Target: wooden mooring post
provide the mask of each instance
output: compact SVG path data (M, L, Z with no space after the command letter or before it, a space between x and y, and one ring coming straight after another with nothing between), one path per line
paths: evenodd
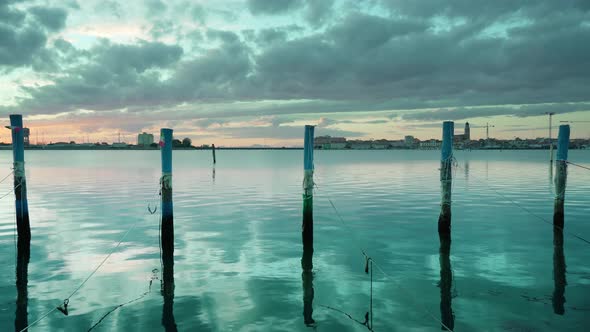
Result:
M441 157L440 176L442 196L441 201L441 210L438 222L438 230L439 234L450 234L451 230L451 199L452 177L452 159L453 155L452 152L454 128L454 122L450 121L445 121L443 124L443 129L442 136L443 140L441 148Z
M213 164L216 164L216 159L215 144L212 144L212 150Z
M162 174L160 182L161 188L161 209L162 217L161 221L162 269L162 288L161 290L164 300L162 323L166 331L176 331L176 325L173 313L174 285L174 238L173 207L172 184L172 158L173 136L173 130L164 128L161 131L160 145L161 151L161 160Z
M172 186L172 151L173 129L161 129L161 138L160 142L161 152L161 159L162 175L160 180L161 190L161 210L162 214L161 227L161 237L162 249L164 253L168 252L173 253L174 249L173 207Z
M18 238L18 246L29 246L31 237L28 207L24 155L24 129L22 115L13 113L10 117L10 127L12 135L13 164L14 180L15 205L16 209L16 218Z
M313 243L313 185L314 187L313 177L314 165L313 160L314 126L305 125L304 148L304 161L303 200L303 214L302 231L303 253L301 261L302 271L303 295L303 313L305 325L312 326L315 322L312 316L313 312L313 300L314 296L313 281L313 254L314 250Z
M313 254L313 188L314 184L313 179L314 166L313 159L314 127L315 126L307 125L305 126L304 147L304 161L303 200L303 212L302 235L304 250L309 249ZM309 270L313 267L309 266Z
M567 168L568 150L570 133L570 129L569 125L560 125L559 129L558 144L556 163L555 186L556 197L554 203L554 215L553 222L554 226L564 228L564 205L567 175Z

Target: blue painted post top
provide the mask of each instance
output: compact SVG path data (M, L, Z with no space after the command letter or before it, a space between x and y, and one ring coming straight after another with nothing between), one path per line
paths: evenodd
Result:
M315 126L309 125L305 125L304 148L304 170L314 170L313 155L314 133Z
M172 151L173 131L172 129L162 128L161 131L160 146L161 150L162 172L165 173L172 173Z
M566 161L568 157L568 152L570 133L570 126L568 125L560 125L559 129L558 140L558 145L557 156L556 160L561 160Z
M13 114L9 115L12 135L13 149L13 157L15 162L24 162L24 136L22 115L18 114Z
M453 137L454 133L454 122L450 121L443 122L443 127L442 138L443 140L441 150L441 161L445 161L449 160L452 156Z

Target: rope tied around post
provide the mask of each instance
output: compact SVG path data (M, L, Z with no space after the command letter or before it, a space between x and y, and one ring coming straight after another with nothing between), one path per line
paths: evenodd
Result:
M314 172L313 168L310 170L304 170L303 188L304 192L304 198L306 198L310 196L312 196L314 186L316 185L313 178Z
M25 162L23 161L14 161L13 164L13 173L15 176L16 177L20 177L24 178L25 174Z
M172 174L170 173L165 173L161 176L160 181L160 185L165 189L172 189ZM160 194L161 196L161 191Z

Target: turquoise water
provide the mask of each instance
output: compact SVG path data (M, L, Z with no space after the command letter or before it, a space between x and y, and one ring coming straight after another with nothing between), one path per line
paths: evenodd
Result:
M28 279L27 323L31 323L56 306L84 281L132 225L136 225L106 262L70 300L68 317L56 310L29 329L33 331L86 331L117 305L141 298L110 313L93 331L150 331L173 330L172 318L179 331L367 331L366 327L348 318L345 313L362 322L370 304L370 276L365 273L365 260L360 248L373 258L373 326L375 331L441 331L441 311L453 310L455 331L585 331L590 325L590 245L571 234L590 239L590 171L570 166L566 194L564 248L554 247L552 221L553 197L547 151L458 151L453 187L451 256L440 255L437 223L440 208L439 151L316 151L316 190L314 198L315 246L312 280L301 278L302 151L217 151L217 166L213 169L209 151L174 151L174 208L175 215L174 306L165 308L160 286L159 216L148 213L147 205L156 206L160 164L158 151L26 151L27 173L32 237ZM14 195L0 199L0 331L14 331L17 306L14 229ZM303 324L304 291L309 295L313 286L313 327ZM570 151L570 161L590 166L590 151ZM0 176L10 173L11 152L0 150ZM0 195L11 190L11 178L0 184ZM441 275L452 276L450 285L440 288ZM337 216L330 200L343 218Z

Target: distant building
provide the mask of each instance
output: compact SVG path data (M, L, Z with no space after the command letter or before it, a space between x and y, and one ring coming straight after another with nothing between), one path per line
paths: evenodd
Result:
M320 136L319 136L314 139L314 148L319 149L343 149L347 146L347 142L346 138L342 137Z
M112 144L112 147L115 148L124 148L128 147L128 144L124 142L116 142Z
M391 148L402 148L406 146L404 140L394 140L389 142Z
M421 149L439 149L441 146L442 142L438 140L434 139L430 139L430 140L420 142L419 146L420 146Z
M154 144L154 135L143 132L143 133L138 134L137 145L140 146L150 146L153 142Z
M348 146L352 149L361 150L370 149L373 147L372 142L368 141L358 140L353 140L348 142Z
M372 144L371 148L374 149L389 149L390 147L391 146L389 141L384 139L380 139L382 140L377 140L372 142Z
M464 130L464 134L460 134L454 135L453 140L454 143L466 142L470 141L470 127L468 122L466 122L465 125Z

